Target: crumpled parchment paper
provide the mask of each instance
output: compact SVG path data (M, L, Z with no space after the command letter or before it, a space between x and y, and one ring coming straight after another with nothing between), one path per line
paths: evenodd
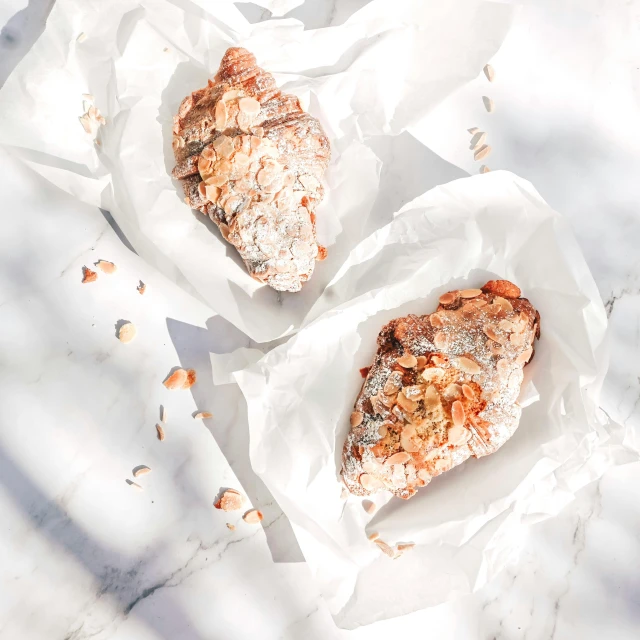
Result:
M337 26L308 31L300 21L289 19L250 24L232 2L157 0L56 0L44 33L0 90L0 144L61 188L110 212L137 253L259 343L288 334L310 318L309 311L355 245L364 238L368 215L378 195L380 163L368 142L369 136L398 134L427 113L454 90L475 77L498 48L507 32L512 9L505 4L479 0L447 2L373 0ZM171 145L172 118L184 96L203 86L216 71L227 46L243 45L256 54L259 64L274 74L280 87L299 96L304 107L321 120L332 146L332 162L326 174L327 197L318 212L319 240L330 252L301 293L281 294L250 279L234 248L225 243L214 226L184 204L182 188L169 176L174 163ZM107 123L99 131L96 144L77 119L84 113L82 94L92 94ZM297 0L262 0L258 3L278 16L301 3Z
M528 526L558 512L582 486L600 476L609 465L638 457L622 448L620 429L598 414L598 391L608 363L605 344L606 314L594 281L565 221L547 205L528 182L502 171L458 180L430 191L405 206L391 222L355 247L318 304L319 317L284 344L235 374L248 403L252 464L291 521L302 550L339 626L351 628L441 603L480 588L516 556ZM382 494L375 500L380 509L370 517L358 497L341 498L340 459L352 408L363 381L357 369L372 364L377 334L385 323L396 316L433 312L439 296L449 289L478 287L494 277L513 280L541 313L541 334L532 363L526 367L524 394L530 396L517 432L497 453L479 460L473 459L435 479L408 502ZM386 543L415 542L417 546L395 561L384 555L366 536L376 531Z

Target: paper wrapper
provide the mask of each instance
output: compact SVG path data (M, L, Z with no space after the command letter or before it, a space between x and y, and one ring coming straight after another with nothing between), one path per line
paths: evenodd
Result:
M341 25L309 31L297 20L273 20L251 26L231 2L148 0L56 0L46 30L0 91L0 143L61 188L110 212L137 252L176 282L208 303L210 307L258 342L271 340L298 328L356 243L364 238L367 217L378 194L380 162L369 145L368 136L397 134L424 116L454 90L474 78L500 46L508 27L512 9L504 4L474 0L447 2L373 0ZM213 224L184 204L182 187L169 176L173 166L172 119L184 97L204 86L215 73L225 49L236 44L250 49L283 90L298 95L304 108L321 121L332 147L332 160L325 177L327 196L317 212L319 243L328 247L328 259L318 266L301 293L281 294L251 279L234 248L225 242ZM80 125L84 93L92 94L107 122L98 132L97 142ZM262 0L259 4L279 15L301 3L295 0Z
M235 375L248 402L252 464L293 524L300 546L339 625L349 628L428 607L480 588L516 556L527 527L558 512L582 485L600 476L607 466L626 457L615 428L597 419L597 394L608 362L605 347L606 315L597 288L564 219L549 208L529 183L503 171L460 180L432 190L405 206L390 224L356 246L325 294L334 307L282 345ZM349 426L349 416L362 383L358 369L372 364L378 331L393 317L434 312L440 294L453 288L476 288L493 278L505 278L517 284L541 314L541 338L526 372L523 393L531 399L533 383L540 399L524 409L517 433L495 455L471 460L435 479L408 502L381 494L375 500L380 509L370 517L358 497L340 498L341 452ZM386 543L415 542L417 546L395 561L384 555L366 536L376 531Z

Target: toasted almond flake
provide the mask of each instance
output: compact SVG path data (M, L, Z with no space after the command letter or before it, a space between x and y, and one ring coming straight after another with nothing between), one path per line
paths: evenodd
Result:
M378 537L379 539L379 533L377 532L373 532L368 535L368 539L372 541L375 541Z
M82 32L77 36L76 41L77 43L81 43L85 41L87 39L87 35L83 32Z
M144 294L146 290L146 284L141 281L140 281L138 286L137 287L137 291L138 291L140 295L144 295Z
M367 514L371 515L375 512L377 508L376 504L368 500L362 501L362 505L364 509Z
M251 524L259 524L263 519L263 513L256 509L253 509L244 514L243 519L246 523Z
M364 472L374 474L378 472L382 469L382 464L376 460L368 460L363 463L362 467Z
M441 331L435 334L434 339L434 344L437 349L442 350L446 349L448 341L445 333Z
M494 329L491 325L486 325L483 329L483 331L487 337L496 342L500 344L504 343L504 338L498 335Z
M381 480L367 473L360 474L359 480L364 489L368 491L373 491L384 488L384 485Z
M460 426L464 425L465 419L465 413L464 408L462 404L459 400L453 402L451 411L452 415L452 419L454 426Z
M444 357L441 355L436 354L431 356L431 361L436 367L440 367L446 364L448 360Z
M417 362L417 358L410 353L406 353L396 359L397 363L404 368L412 368L416 366Z
M444 396L448 399L458 398L462 395L462 390L460 385L456 383L451 383L444 389Z
M439 303L443 305L448 305L453 303L456 299L456 293L452 292L448 292L442 295L441 295L439 299Z
M225 130L227 123L227 111L226 104L223 100L219 100L215 108L215 119L216 129L220 131Z
M471 433L468 429L461 425L454 425L448 429L447 436L449 445L455 446L459 446L464 444L471 438Z
M414 413L418 407L418 402L409 398L402 392L397 395L397 404L408 413Z
M190 369L186 371L187 377L185 381L182 386L182 389L188 389L196 383L197 379L196 371L194 369Z
M479 365L474 361L469 358L463 356L456 359L455 363L461 370L472 375L480 373L481 369Z
M524 345L525 341L525 335L522 333L512 333L509 338L511 343L515 346L520 346Z
M481 132L479 131L473 135L470 141L470 149L474 150L481 146L485 143L487 136L486 132Z
M407 550L409 550L415 547L415 543L410 542L412 543L401 543L396 546L397 550L401 552Z
M483 159L488 156L491 152L491 146L485 144L476 150L474 154L474 159L475 161Z
M530 359L533 353L533 349L534 348L530 347L527 349L518 356L515 360L517 364L522 364L527 363Z
M495 78L495 71L493 67L488 63L484 66L483 71L486 77L489 82L493 82Z
M138 477L144 475L145 475L151 472L150 468L146 466L142 466L135 468L133 471L133 476L137 478Z
M489 167L485 165L481 165L479 172L480 174L484 174L489 172L491 171Z
M233 489L226 489L222 494L217 502L214 503L214 508L223 510L225 512L238 510L242 508L244 501L244 496L239 492Z
M162 441L165 439L165 435L163 427L159 424L156 424L156 426L157 436L158 440Z
M126 344L132 341L136 337L137 331L135 325L130 322L122 324L119 330L118 337L121 342Z
M482 96L483 103L485 107L486 111L490 113L494 111L495 107L495 105L494 101L490 98L486 96Z
M466 289L459 292L460 297L466 299L474 298L482 294L482 290L480 289Z
M260 102L253 98L249 97L240 98L238 105L241 112L245 113L251 117L257 116L260 111L261 107Z
M500 376L505 377L509 374L511 367L510 363L508 359L504 358L499 360L496 364L496 369Z
M96 132L94 130L95 128L94 121L86 114L85 114L79 118L79 119L86 133L92 135Z
M198 191L201 198L205 199L206 197L206 186L207 186L204 181L201 181L198 185Z
M82 283L88 283L95 282L98 277L97 273L85 266L83 266L83 276Z
M194 415L194 419L208 419L213 417L212 413L208 412L199 412Z
M143 487L139 484L129 479L127 479L126 482L128 485L134 488L139 491L143 491Z
M232 531L236 529L235 525L234 525L230 523L226 523L227 528Z
M385 542L379 539L375 539L374 542L380 549L386 555L392 558L395 557L395 553L393 549Z
M418 368L422 368L426 366L427 362L427 357L425 356L418 356L417 359L417 365L416 365Z
M472 401L476 400L476 396L474 390L468 385L463 383L462 387L462 391L464 396L468 399Z
M405 452L399 452L394 454L386 459L384 464L386 465L403 464L411 460L411 456Z
M508 313L513 312L513 307L511 303L506 299L502 297L498 296L494 298L494 304L499 305L502 310Z
M386 436L388 432L388 427L384 424L378 428L378 433L382 438Z
M174 372L167 377L163 383L166 388L172 390L178 389L182 388L187 380L187 372L183 369L179 368Z
M504 319L498 323L499 330L500 329L507 332L513 332L516 327L511 321Z
M97 267L103 272L107 274L112 274L117 271L117 267L114 263L107 261L101 260L96 263Z
M353 411L350 417L350 423L352 427L356 427L362 424L364 417L363 413L359 411Z
M444 371L438 367L428 367L423 371L421 375L424 380L428 382L432 380L437 377L441 377L444 375Z

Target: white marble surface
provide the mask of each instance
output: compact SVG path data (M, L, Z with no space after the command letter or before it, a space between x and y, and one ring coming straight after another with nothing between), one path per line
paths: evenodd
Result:
M249 467L245 409L235 386L213 386L208 355L251 345L246 337L148 267L124 245L99 210L79 204L3 154L0 158L3 221L0 245L0 638L10 640L297 639L436 637L446 640L635 639L640 635L640 462L616 468L585 490L559 517L534 527L519 562L478 593L446 605L350 632L337 629L315 590L285 518ZM482 79L444 104L434 121L412 131L441 156L407 135L376 140L383 165L382 184L397 186L375 205L374 225L385 220L400 204L430 187L478 169L469 160L461 125L487 127L494 149L490 164L529 177L547 200L569 217L610 313L612 360L601 403L611 416L637 429L640 418L640 345L638 171L640 161L638 40L639 3L603 2L575 9L553 3L523 9L495 63L500 79L491 87L498 109L489 117L476 107L479 96L488 91ZM5 0L0 6L0 79L5 77L39 31L48 1ZM211 508L220 486L240 486L265 514L265 527L253 527ZM307 2L293 13L314 28L344 18L362 3ZM168 392L160 385L164 375L176 364L197 368L199 380L191 392ZM81 267L101 258L115 261L118 273L81 286ZM136 342L124 346L115 339L115 323L129 318L140 327ZM124 483L139 463L153 467L140 493ZM161 403L168 407L167 440L158 443L154 429ZM189 417L197 409L214 411L215 419L204 424ZM148 283L145 297L135 292L138 278ZM263 12L248 8L253 19L262 19Z

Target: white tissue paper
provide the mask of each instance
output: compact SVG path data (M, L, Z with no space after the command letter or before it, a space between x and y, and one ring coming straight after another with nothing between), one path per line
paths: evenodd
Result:
M558 512L580 487L600 476L609 465L629 459L616 427L598 416L598 391L608 363L605 345L606 315L596 286L564 219L549 208L529 183L503 171L458 180L432 190L406 205L391 222L355 247L317 305L320 316L285 343L235 375L248 402L252 464L291 521L303 553L339 626L350 628L425 608L477 590L516 557L527 527ZM383 493L374 499L380 509L370 517L358 497L341 498L340 472L342 447L349 427L349 417L362 382L358 369L372 364L378 333L386 322L401 315L432 313L442 292L455 288L475 288L494 278L505 278L517 284L541 314L541 337L525 376L522 419L515 435L496 453L480 460L472 459L437 478L407 502ZM376 531L386 543L414 542L417 546L393 561L366 537Z
M299 20L287 19L250 24L232 2L149 0L56 0L45 31L0 91L0 144L52 182L81 199L109 210L137 253L259 343L283 336L299 327L354 245L366 236L367 217L379 193L380 162L369 145L369 136L397 134L423 117L454 90L476 77L504 39L513 9L505 4L479 0L441 2L373 0L337 26L307 31ZM328 256L299 294L279 293L251 279L236 252L203 217L185 205L181 186L169 176L173 167L172 118L183 98L204 85L216 72L225 49L238 44L250 49L283 90L298 95L304 107L320 120L331 142L332 160L325 177L327 196L317 212L319 242L328 247ZM98 130L96 143L78 121L88 106L82 94L91 94L107 123ZM260 0L260 5L279 15L301 3L296 0Z

